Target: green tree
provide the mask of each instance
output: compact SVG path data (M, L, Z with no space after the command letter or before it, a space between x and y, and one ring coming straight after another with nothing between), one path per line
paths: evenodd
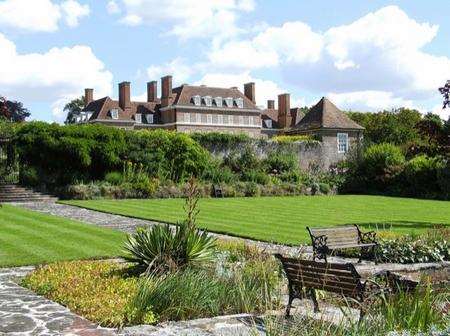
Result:
M84 96L82 96L72 100L64 106L64 110L67 114L66 121L65 119L65 124L71 124L75 122L75 116L79 114L82 110L84 107Z

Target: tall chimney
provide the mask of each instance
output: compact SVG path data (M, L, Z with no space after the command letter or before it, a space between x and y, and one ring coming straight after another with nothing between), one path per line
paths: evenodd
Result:
M161 80L161 88L162 92L161 99L161 107L165 107L171 104L172 102L172 76L168 75L169 76L162 77Z
M119 83L119 105L122 110L127 110L131 108L130 93L130 82L123 82Z
M273 100L267 100L267 109L274 109L275 107L275 101Z
M85 108L90 102L94 101L93 100L93 89L91 88L85 88L84 101Z
M156 81L152 81L147 83L147 101L150 102L155 102L157 98L157 83Z
M244 84L244 93L246 97L254 103L256 103L255 96L255 83L253 82L248 83Z
M278 95L278 122L281 128L286 128L291 127L292 121L292 117L290 111L290 94L287 93Z

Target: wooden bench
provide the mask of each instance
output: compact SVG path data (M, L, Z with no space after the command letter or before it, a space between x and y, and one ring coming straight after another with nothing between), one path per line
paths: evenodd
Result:
M319 307L316 296L315 290L321 290L338 294L355 300L359 303L360 313L360 322L365 314L367 305L364 305L365 301L373 297L381 292L381 287L371 280L362 281L361 277L355 268L351 263L330 263L284 257L280 254L274 254L281 262L288 280L289 298L285 315L289 318L292 303L295 298L302 299L309 296L313 302L314 306L314 312L319 312Z
M377 251L376 232L373 231L362 233L357 225L353 225L351 226L347 226L328 228L312 228L306 227L309 233L312 241L313 251L313 259L323 259L327 262L327 256L338 250L356 248L360 248L359 262L364 258L373 258L377 264L376 249Z
M221 187L217 185L213 185L213 193L214 197L219 198L223 198L224 196L223 197L223 192Z

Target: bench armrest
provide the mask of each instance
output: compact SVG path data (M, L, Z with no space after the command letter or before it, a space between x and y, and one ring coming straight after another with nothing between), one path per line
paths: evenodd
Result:
M367 232L360 232L360 237L361 243L377 243L376 240L376 232L374 231L371 231Z
M327 246L327 241L328 237L325 235L323 235L315 236L311 234L312 243L314 248L323 248Z

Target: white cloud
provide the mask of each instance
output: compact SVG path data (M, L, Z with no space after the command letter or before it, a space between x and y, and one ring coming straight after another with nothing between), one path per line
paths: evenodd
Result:
M252 77L248 71L238 73L209 73L204 75L201 79L194 83L196 85L206 85L216 87L237 87L243 92L243 84L250 82L255 82L256 104L263 108L267 106L267 100L272 99L277 103L277 98L278 94L285 93L286 90L278 86L275 82ZM291 107L300 106L305 106L305 99L292 95L291 94Z
M379 91L354 91L356 92L340 93L329 93L328 96L332 101L342 109L360 111L379 111L385 109L405 107L413 108L413 102L410 100L405 100L399 97L395 97L391 92Z
M44 53L17 54L15 45L0 32L0 64L7 65L0 68L0 86L4 95L27 103L27 101L52 103L54 110L54 119L61 122L61 105L72 98L82 95L84 87L93 87L96 97L107 95L111 90L112 74L106 69L104 65L93 53L90 47L78 45L71 47L53 48Z
M62 3L61 2L61 7L62 11L65 15L65 21L67 25L71 27L75 27L78 26L79 20L81 18L85 16L88 16L90 12L90 8L87 4L83 5L80 4L76 1L72 0L68 0Z
M168 33L177 36L182 39L213 37L222 38L226 36L232 36L236 34L241 30L236 27L236 19L240 12L246 12L254 10L255 4L253 0L122 0L126 13L121 21L126 24L132 25L147 24L157 24L164 23L170 26Z
M152 65L148 67L146 71L147 75L150 80L158 80L162 77L166 75L173 75L174 85L180 85L188 81L191 76L195 73L199 65L191 65L187 64L183 58L176 58L162 65Z
M251 40L230 41L209 53L209 61L216 66L247 69L277 66L287 62L303 63L316 62L319 60L323 45L323 39L321 35L313 32L309 26L301 22L288 22L279 27L268 27L257 35Z
M60 20L63 19L71 27L78 25L78 19L89 14L89 6L81 4L74 0L69 0L65 1L60 4L50 0L5 0L0 2L0 26L9 27L32 32L52 32L58 30Z
M117 14L121 12L121 11L116 1L112 0L107 3L107 12L110 14Z

